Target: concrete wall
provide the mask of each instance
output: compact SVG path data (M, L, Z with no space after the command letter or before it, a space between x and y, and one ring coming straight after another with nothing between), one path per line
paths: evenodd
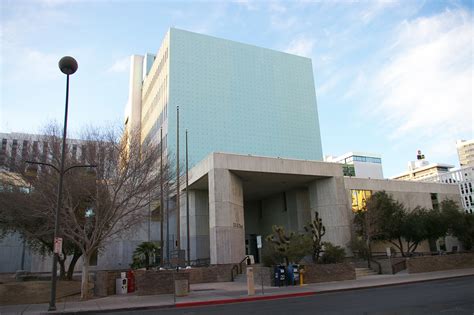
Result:
M413 208L417 206L423 206L428 208L432 208L430 193L437 193L439 202L447 198L452 199L460 203L460 198L458 186L454 184L450 184L432 183L396 180L387 180L365 179L344 177L344 186L350 195L350 189L359 189L375 191L380 191L384 190L391 194L395 199L401 202L409 208Z
M474 253L469 253L465 254L455 254L435 256L431 256L415 257L407 259L407 268L409 273L429 272L436 271L456 269L470 268L474 268Z
M136 290L138 295L147 295L168 294L173 293L175 288L174 285L174 280L188 280L188 286L189 284L189 273L184 272L166 271L135 271L136 283Z
M30 270L31 266L31 260L32 258L28 246L23 244L23 240L17 232L13 234L7 234L4 238L0 240L0 273L11 273L21 269L21 264L23 249L25 245L24 268L26 270Z
M377 179L383 179L383 173L382 164L375 163L363 162L353 161L356 177L366 178Z
M260 234L264 235L262 231L263 221L263 209L260 208L264 205L261 200L254 201L244 201L244 210L245 232L246 235L251 234L256 234L256 235Z
M268 197L262 201L263 209L263 213L262 224L260 227L261 234L265 236L272 233L272 226L275 225L283 226L287 232L289 228L288 213L288 209L285 209L285 200L284 202L285 195L282 193Z
M304 283L311 283L330 282L335 281L354 280L356 279L355 268L351 264L347 263L341 263L337 264L313 264L304 266Z
M310 214L309 197L307 189L296 189L272 195L262 200L246 202L244 207L245 219L245 233L261 235L264 237L272 233L272 226L275 225L283 226L286 231L290 231L303 233L305 225L309 223L311 219Z

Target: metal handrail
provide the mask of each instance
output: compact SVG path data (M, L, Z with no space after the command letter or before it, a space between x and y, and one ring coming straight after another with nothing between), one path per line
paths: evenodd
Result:
M235 278L239 273L239 266L236 264L232 266L231 273L231 281L234 282ZM234 275L234 270L236 271L235 276Z
M238 266L239 264L239 274L242 274L243 272L242 263L246 261L248 259L249 255L247 255L239 262Z
M377 264L378 268L378 274L382 274L382 269L381 264L377 261L371 258L367 259L369 260L369 268L371 268L370 262L375 262L373 263Z

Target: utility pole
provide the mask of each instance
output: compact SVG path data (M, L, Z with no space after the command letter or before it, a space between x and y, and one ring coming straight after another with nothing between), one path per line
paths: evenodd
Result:
M166 228L167 232L166 239L167 259L167 263L168 267L170 264L170 260L169 235L169 182L166 186L166 219L167 217Z
M186 135L185 140L186 138L186 208L187 228L187 265L190 266L190 224L189 219L190 221L189 210L189 201L188 180L188 131L186 128L185 136Z
M180 177L179 156L179 106L177 106L177 150L176 165L177 163L176 174L177 178L176 179L176 190L177 188L176 194L177 198L176 203L176 209L177 209L176 213L177 235L176 244L178 252L178 258L179 256L179 252L181 248L180 245Z
M160 240L161 244L160 249L160 265L163 266L164 256L164 244L163 237L164 235L163 230L164 226L163 222L164 218L164 204L163 177L163 141L162 126L160 129L160 216L161 214L160 223Z

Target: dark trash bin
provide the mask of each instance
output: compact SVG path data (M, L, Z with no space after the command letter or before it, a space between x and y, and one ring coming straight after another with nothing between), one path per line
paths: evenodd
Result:
M290 264L287 269L288 281L287 279L288 285L298 285L299 283L299 265L295 264Z
M281 265L279 265L274 267L274 285L277 286L281 286L286 285L286 270L285 266Z

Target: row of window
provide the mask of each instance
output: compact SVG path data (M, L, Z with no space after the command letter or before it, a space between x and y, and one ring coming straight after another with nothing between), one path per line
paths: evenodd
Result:
M157 107L160 100L164 97L167 102L165 94L168 84L168 79L167 75L166 77L161 84L159 88L157 93L155 95L152 102L150 103L146 112L142 117L142 123L144 126L147 122L149 118L152 111Z
M355 161L360 162L374 163L381 164L382 162L380 158L371 157L361 156L357 156L355 155L346 159L346 163L350 163Z
M147 86L151 87L154 85L157 79L164 67L168 59L168 48L166 48L165 52L162 57L158 65L158 69L154 73L149 85ZM146 102L149 95L151 91L151 88L148 88L145 93L143 100L144 104Z
M466 194L471 193L472 195L473 191L472 184L473 183L470 182L466 183L460 184L461 194Z

